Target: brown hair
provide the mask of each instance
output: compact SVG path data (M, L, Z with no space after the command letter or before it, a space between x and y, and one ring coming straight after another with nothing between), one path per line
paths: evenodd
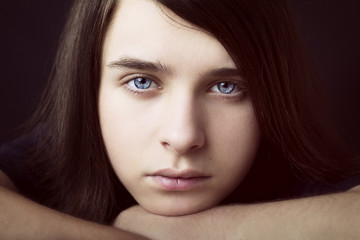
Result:
M110 166L102 139L98 116L97 104L100 75L100 66L102 51L102 42L116 5L116 1L95 1L79 0L74 3L60 41L49 83L42 100L41 104L30 123L30 129L35 129L37 147L36 145L32 152L32 159L29 163L32 175L37 181L40 195L31 197L48 206L79 217L100 222L108 222L120 209L116 202L121 201L120 197L125 197L129 194L122 194L122 186ZM129 202L125 198L122 202Z
M183 18L214 35L223 45L234 60L247 82L256 115L263 134L263 140L254 167L239 189L253 191L255 197L272 198L277 187L287 190L294 180L295 175L305 181L318 182L328 184L334 183L349 176L359 173L360 163L351 157L334 138L334 132L329 121L327 108L323 101L323 95L317 77L309 63L301 41L285 0L256 1L252 0L227 1L181 0L176 1L158 0L164 5ZM247 193L248 197L239 197L243 199L253 199L253 195Z
M158 2L167 7L183 18L211 33L220 41L232 57L248 82L249 90L253 104L263 135L263 140L255 165L248 179L238 189L254 189L253 184L261 179L283 174L281 180L295 174L316 181L331 183L348 176L357 173L359 169L339 147L331 141L323 127L318 99L319 94L314 85L316 79L308 66L285 2L281 0L225 0L221 1L203 0L158 0ZM60 42L49 85L39 108L30 123L32 135L36 134L37 145L32 150L28 165L33 176L39 183L38 187L41 194L32 197L45 205L76 216L95 221L108 223L122 210L134 202L115 175L110 165L101 135L97 105L100 76L100 64L103 40L118 2L114 0L77 0L74 4ZM270 171L263 166L277 167Z

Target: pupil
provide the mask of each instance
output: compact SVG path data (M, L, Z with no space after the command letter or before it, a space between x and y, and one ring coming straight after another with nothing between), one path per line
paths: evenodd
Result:
M136 78L134 81L135 86L140 89L145 89L149 88L151 84L151 80L144 78Z
M217 86L220 92L227 94L231 93L234 90L235 86L235 85L230 83L224 82L223 83L219 83Z

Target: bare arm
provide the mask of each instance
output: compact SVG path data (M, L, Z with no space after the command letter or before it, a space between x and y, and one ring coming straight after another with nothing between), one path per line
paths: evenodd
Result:
M145 238L117 229L110 227L86 221L58 212L35 203L21 196L15 192L16 188L5 174L0 171L0 239L125 239L145 239Z
M307 239L311 240L322 239L360 239L360 193L354 189L347 192L307 198L265 203L248 205L238 205L217 207L200 213L178 217L165 217L153 215L148 213L139 207L132 208L120 214L115 224L131 231L143 233L152 238L161 239L249 239L253 240L280 239L290 240L294 239ZM142 225L142 230L137 227Z

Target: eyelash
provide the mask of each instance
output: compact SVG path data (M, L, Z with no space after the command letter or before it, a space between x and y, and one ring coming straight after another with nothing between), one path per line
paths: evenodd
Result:
M131 77L129 80L125 80L121 85L125 86L125 89L131 93L131 94L138 95L150 94L153 92L152 89L156 89L158 90L162 88L160 87L159 86L159 81L153 79L155 78L146 75L138 74L134 74L136 75L131 75ZM133 87L129 86L129 83L136 80L136 79L140 79L138 78L143 78L148 79L151 81L151 85L150 86L153 84L155 84L159 87L155 88L145 89L144 90L138 89L135 87Z
M241 93L244 93L246 89L245 88L243 83L239 81L223 80L221 80L214 83L213 82L209 88L209 92L212 88L217 88L218 91L216 92L212 92L212 94L217 95L224 98L238 98L244 94ZM220 91L219 86L221 84L234 85L234 88L227 94ZM238 91L236 92L233 91Z
M236 100L240 99L242 95L246 92L246 87L245 89L244 84L242 81L226 80L219 80L221 81L214 82L210 84L207 91L212 93L212 94L220 97L225 99L229 99ZM136 75L133 75L130 80L124 82L123 84L130 93L136 95L142 95L146 96L146 94L153 94L154 90L158 90L162 89L160 85L158 80L154 80L154 77L149 76L140 74ZM223 93L222 94L218 88L218 92L211 92L211 89L218 86L218 85L223 83L226 83L232 85L234 85L234 90L232 90L229 94ZM135 85L135 81L133 84L134 86L130 86L129 83L134 81L140 78L142 78L147 79L151 81L149 88L143 89L136 88ZM232 93L236 88L238 92L239 93ZM156 87L151 88L152 83L156 85Z

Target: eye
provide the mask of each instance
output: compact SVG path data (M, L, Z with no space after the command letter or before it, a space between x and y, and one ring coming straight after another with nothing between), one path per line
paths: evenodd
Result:
M212 86L210 90L214 92L219 92L224 94L228 94L233 93L237 86L235 83L227 82L220 82L213 86Z
M151 87L157 87L157 86L154 82L154 81L146 77L137 77L132 80L131 80L127 83L130 87L134 89L145 90L150 88Z

